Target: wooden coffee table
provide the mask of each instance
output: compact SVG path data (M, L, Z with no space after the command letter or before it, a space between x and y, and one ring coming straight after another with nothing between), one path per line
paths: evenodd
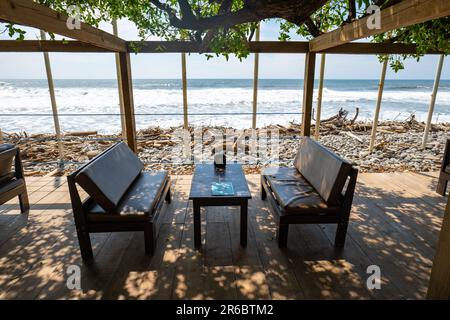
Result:
M226 167L221 171L216 170L213 164L202 164L196 165L192 181L189 199L193 201L194 223L194 239L195 247L201 247L201 225L200 208L203 206L240 206L240 244L245 247L247 243L247 228L248 200L252 198L248 186L241 164L231 163L227 163ZM211 190L211 185L215 182L230 182L233 184L234 196L213 196Z

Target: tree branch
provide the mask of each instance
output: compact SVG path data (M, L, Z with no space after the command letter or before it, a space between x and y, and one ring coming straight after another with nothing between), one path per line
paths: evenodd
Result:
M308 17L304 22L304 23L308 29L308 30L313 37L317 37L324 33L319 29L311 18L312 17Z
M356 19L356 1L354 0L349 0L349 13L347 18L347 22L351 22L352 20Z
M182 19L187 22L195 23L196 20L197 22L197 18L194 14L192 10L192 8L188 1L189 0L178 0L179 6L180 6L180 10L182 15Z

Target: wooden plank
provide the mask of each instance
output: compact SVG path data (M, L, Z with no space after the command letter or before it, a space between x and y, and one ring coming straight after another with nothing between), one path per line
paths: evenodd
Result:
M198 53L200 50L200 45L198 42L188 41L131 41L127 43L130 51L131 52L137 51L141 53ZM253 53L305 53L309 51L308 42L302 41L288 41L284 42L278 41L256 41L254 42L249 42L249 51ZM211 53L211 50L204 51Z
M368 21L374 17L368 16L364 17L330 32L324 34L310 41L310 51L315 52L319 52L323 50L341 45L358 39L365 38L392 30L401 28L450 15L450 2L447 0L404 0L385 9L380 11L380 28L368 29Z
M72 30L67 27L68 16L45 6L30 0L0 0L0 19L11 22L41 29L45 31L54 33L91 44L103 48L113 51L124 52L128 50L125 41L106 32L81 22L81 28Z
M29 178L28 184L47 191L36 191L30 194L31 208L29 216L18 224L2 225L1 235L8 237L0 249L0 285L3 289L0 298L17 299L126 299L170 299L237 299L300 299L305 298L352 299L425 298L443 202L441 197L435 196L432 184L436 177L407 173L390 174L361 174L357 188L346 245L343 251L336 251L333 246L335 225L305 225L291 226L288 248L280 250L274 238L276 226L266 202L260 200L259 175L246 176L254 199L249 201L249 226L247 248L242 248L239 243L239 211L237 207L209 208L202 214L203 224L204 250L194 249L192 208L187 199L191 177L181 176L174 179L174 202L163 209L166 214L154 257L146 257L143 252L143 236L141 232L96 234L92 236L95 260L94 265L86 265L81 261L65 178ZM382 273L382 290L369 291L365 286L367 265L379 265ZM81 266L83 291L67 289L67 266L73 264ZM215 232L222 228L226 231L214 235L220 248L208 249L211 239L206 230L210 222L209 231ZM13 203L10 211L1 213L16 215L17 204Z
M188 121L188 113L187 92L187 77L186 72L187 74L186 67L186 53L181 53L181 64L182 82L183 102L183 117L184 129L188 129L189 126Z
M63 143L61 139L61 130L56 99L54 83L51 66L50 58L48 52L44 52L43 55L47 78L51 103L52 112L56 136L58 147L59 158L59 162L60 168L64 165L63 159L64 155ZM45 32L41 29L40 34L42 40L46 40L46 36Z
M252 125L252 129L256 129L257 119L257 100L258 94L259 62L259 53L255 53L254 56L254 64L253 85L253 100L252 102L253 106ZM259 23L256 29L255 39L258 43L260 40L260 25Z
M324 73L326 57L326 54L322 53L321 56L320 68L319 77L319 86L318 91L317 106L315 126L315 132L314 136L315 140L319 140L320 130L321 115L322 101L323 88L324 78Z
M130 53L119 53L120 69L121 80L123 99L124 104L125 122L126 126L125 127L128 146L135 152L137 152L136 132L134 107L133 92L130 57Z
M439 86L444 59L444 54L442 54L439 59L438 65L437 69L434 83L430 101L427 119L424 131L423 139L422 144L422 148L425 148L428 140L429 131L431 127L431 123L434 111L435 104Z
M119 100L120 114L121 123L122 135L122 139L126 140L126 124L124 107L124 103L122 82L120 66L120 58L119 53L115 53L116 76L117 77L118 89ZM118 27L117 22L115 19L112 23L113 31L114 36L118 36Z
M315 53L307 53L305 56L304 86L303 93L303 101L302 114L303 112L301 128L303 136L310 136L311 123L312 113L312 108L314 88L315 65L316 55Z
M387 64L388 62L389 61L385 60L382 65L382 69L379 83L378 88L378 92L375 111L374 116L372 127L371 137L369 145L369 152L373 151L375 141L380 111L385 80L387 68Z
M69 40L70 41L54 40L21 40L23 41L15 40L0 40L0 52L76 52L107 53L112 51L107 49L98 47L85 42Z
M25 40L21 41L15 40L0 40L0 52L75 52L98 53L109 53L114 51L108 49L102 48L80 41L69 40L65 41L59 40ZM417 52L415 44L406 44L396 43L392 44L380 43L366 43L348 43L321 51L328 54L378 54L382 55L393 54L413 54ZM196 43L173 41L146 41L142 43L138 41L127 41L128 52L149 53L198 53L198 47ZM277 41L261 41L257 43L253 41L250 46L250 52L255 53L309 53L308 42L294 41L281 42ZM435 51L430 51L425 54L439 55L443 52ZM137 47L137 51L134 49L132 43Z
M392 43L380 43L360 42L355 43L347 43L339 46L326 49L321 51L322 53L333 54L376 54L380 55L399 54L412 54L417 53L416 45L412 44ZM441 54L441 52L437 51L430 51L426 54Z

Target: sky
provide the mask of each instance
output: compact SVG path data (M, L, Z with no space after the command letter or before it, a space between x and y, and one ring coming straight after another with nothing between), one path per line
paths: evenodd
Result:
M112 79L116 77L114 54L106 53L50 53L51 62L54 79ZM241 62L233 57L228 62L222 57L207 60L205 56L197 54L189 54L187 58L187 78L253 78L254 57L251 55ZM375 55L326 55L325 79L378 79L381 71L381 65ZM181 54L132 54L132 76L136 79L176 79L181 78ZM0 53L0 79L46 79L45 70L42 53ZM259 77L269 79L302 79L304 71L304 54L260 54ZM418 63L413 59L409 59L405 64L405 70L396 73L391 70L387 72L387 79L434 79L438 60L438 55L423 56ZM133 24L128 21L118 21L119 36L126 40L138 40L137 32ZM278 32L277 23L268 21L261 25L261 40L277 40ZM445 58L441 79L450 79L450 58ZM26 27L27 32L26 39L39 39L39 30ZM104 22L99 28L112 33L112 27ZM296 35L292 35L292 40L305 40ZM0 39L8 39L7 35L2 33ZM316 69L317 74L320 59L318 57Z

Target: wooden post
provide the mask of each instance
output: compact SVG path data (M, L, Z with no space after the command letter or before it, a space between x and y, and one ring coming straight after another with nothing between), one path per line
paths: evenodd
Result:
M136 132L135 119L134 106L133 93L131 71L130 54L121 52L120 51L119 56L121 79L122 79L121 83L123 95L124 107L125 123L127 143L130 148L135 152L137 152Z
M181 57L182 77L182 83L183 101L183 105L184 125L184 129L188 129L188 114L187 93L187 82L186 61L186 53L182 52L184 53L181 53Z
M320 75L319 82L318 95L317 108L315 126L315 140L319 140L320 130L321 113L322 101L323 87L324 77L324 73L326 56L325 52L321 54Z
M378 94L375 112L372 128L371 138L369 146L369 152L372 152L373 150L376 137L376 134L379 116L381 105L383 91L386 74L388 60L387 62L387 58L383 63L382 68L380 80L378 90Z
M256 130L257 116L257 98L258 88L259 66L259 53L255 53L254 56L254 68L253 89L253 109L252 128ZM255 41L260 41L260 25L259 23L256 30Z
M302 136L310 136L311 121L312 111L313 93L314 87L314 81L315 65L316 55L313 51L305 54L305 61L304 82L303 97L303 101L302 131Z
M442 68L443 67L444 55L440 55L440 56L434 84L433 91L431 97L428 114L428 116L424 132L422 144L422 148L425 148L426 144L428 140L429 131L431 127L432 118L433 116L436 99L437 94L439 86Z
M61 131L60 126L57 106L55 94L54 85L51 67L50 60L48 52L43 53L44 58L46 73L47 77L51 103L53 117L56 136L58 146L59 160L59 164L62 168L64 166L63 157L63 144L61 138ZM40 34L42 40L46 40L46 36L45 32L41 29Z
M120 68L120 60L119 55L116 51L115 56L116 68L116 72L118 84L119 105L120 107L120 114L122 133L122 137L125 141L126 139L126 127L124 110L124 106L123 95L122 86L121 81L122 83ZM113 33L116 37L118 36L118 32L117 21L113 19L112 24L113 29Z
M450 299L450 197L449 197L445 211L436 252L433 263L431 275L427 295L427 299L443 299L447 300Z

